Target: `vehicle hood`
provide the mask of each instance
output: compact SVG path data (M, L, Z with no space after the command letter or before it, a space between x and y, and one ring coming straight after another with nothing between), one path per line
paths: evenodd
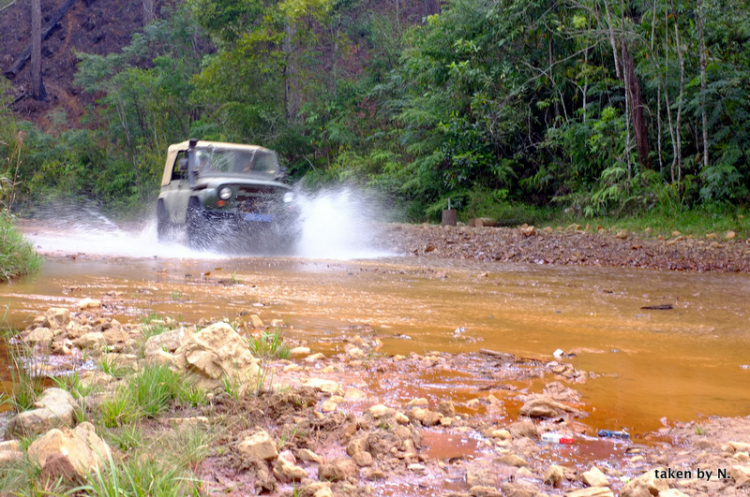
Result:
M224 175L220 176L210 176L198 178L192 189L197 190L216 188L228 184L253 186L270 187L288 190L293 188L289 185L276 181L263 180L251 177L239 175Z

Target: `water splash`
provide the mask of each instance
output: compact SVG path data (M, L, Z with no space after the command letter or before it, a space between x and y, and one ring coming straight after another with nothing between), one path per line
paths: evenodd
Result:
M301 234L297 252L301 257L347 260L353 259L386 257L394 254L379 247L380 233L379 224L386 216L382 201L374 194L349 187L341 187L312 192L297 191L297 201L301 210L300 230Z
M295 191L300 213L300 221L296 229L299 234L298 244L291 250L253 250L241 244L219 244L215 251L200 251L189 248L184 230L176 229L166 240L158 241L154 213L142 222L120 225L108 218L91 202L71 202L51 201L33 211L33 220L21 224L27 236L41 253L51 255L86 254L90 255L140 258L153 257L189 259L217 259L238 256L264 256L289 255L301 257L343 260L384 257L394 254L377 248L379 220L383 219L381 203L373 195L351 188L338 188L313 192ZM231 233L224 233L222 239L232 239Z

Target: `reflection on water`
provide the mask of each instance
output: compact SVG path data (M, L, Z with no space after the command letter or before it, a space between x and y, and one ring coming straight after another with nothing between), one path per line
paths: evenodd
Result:
M10 304L8 320L15 327L25 326L33 315L51 306L70 306L83 297L101 298L117 319L132 320L135 315L154 311L192 322L202 318L233 318L243 311L258 312L266 322L279 317L290 325L287 332L297 338L307 338L317 350L330 350L336 345L320 340L358 331L350 326L370 327L384 341L384 353L475 351L484 348L551 359L556 348L576 355L568 359L576 368L604 375L574 387L581 391L592 415L584 421L594 428L629 429L638 432L655 430L662 416L685 421L703 415L745 415L750 409L749 370L740 367L750 362L746 352L750 343L750 277L745 275L687 274L586 267L519 266L431 260L421 265L422 260L409 258L343 262L269 258L241 258L220 260L134 259L73 260L69 257L48 260L39 274L0 288L0 304ZM465 398L480 388L470 377L420 378L422 390ZM673 311L641 310L641 306L672 303ZM394 388L408 389L409 378L392 378ZM541 390L541 385L528 383L530 390Z

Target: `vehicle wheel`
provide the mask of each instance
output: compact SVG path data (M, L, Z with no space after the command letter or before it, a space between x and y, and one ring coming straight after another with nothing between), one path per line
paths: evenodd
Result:
M208 232L207 225L208 221L205 216L200 206L196 203L191 203L188 208L187 215L187 237L190 248L200 250L205 249L208 245Z
M172 223L170 223L167 211L162 201L159 201L157 208L157 237L159 242L163 242L167 240L171 234L172 228Z

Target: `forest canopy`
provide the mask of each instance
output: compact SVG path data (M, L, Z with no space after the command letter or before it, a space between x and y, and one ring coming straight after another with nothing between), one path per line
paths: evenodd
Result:
M154 200L167 145L190 138L259 144L276 150L293 179L314 185L349 181L375 188L397 199L410 219L433 219L449 202L478 216L511 205L556 206L588 216L639 212L661 206L746 205L750 197L750 5L744 0L697 1L669 0L614 2L607 0L453 0L406 3L401 0L190 0L163 6L151 22L133 35L130 46L105 56L79 52L75 86L98 97L81 123L67 123L65 115L53 114L45 131L2 110L10 125L0 129L0 157L7 173L13 165L21 198L34 191L85 195L116 206L135 207ZM13 163L21 138L23 161Z

